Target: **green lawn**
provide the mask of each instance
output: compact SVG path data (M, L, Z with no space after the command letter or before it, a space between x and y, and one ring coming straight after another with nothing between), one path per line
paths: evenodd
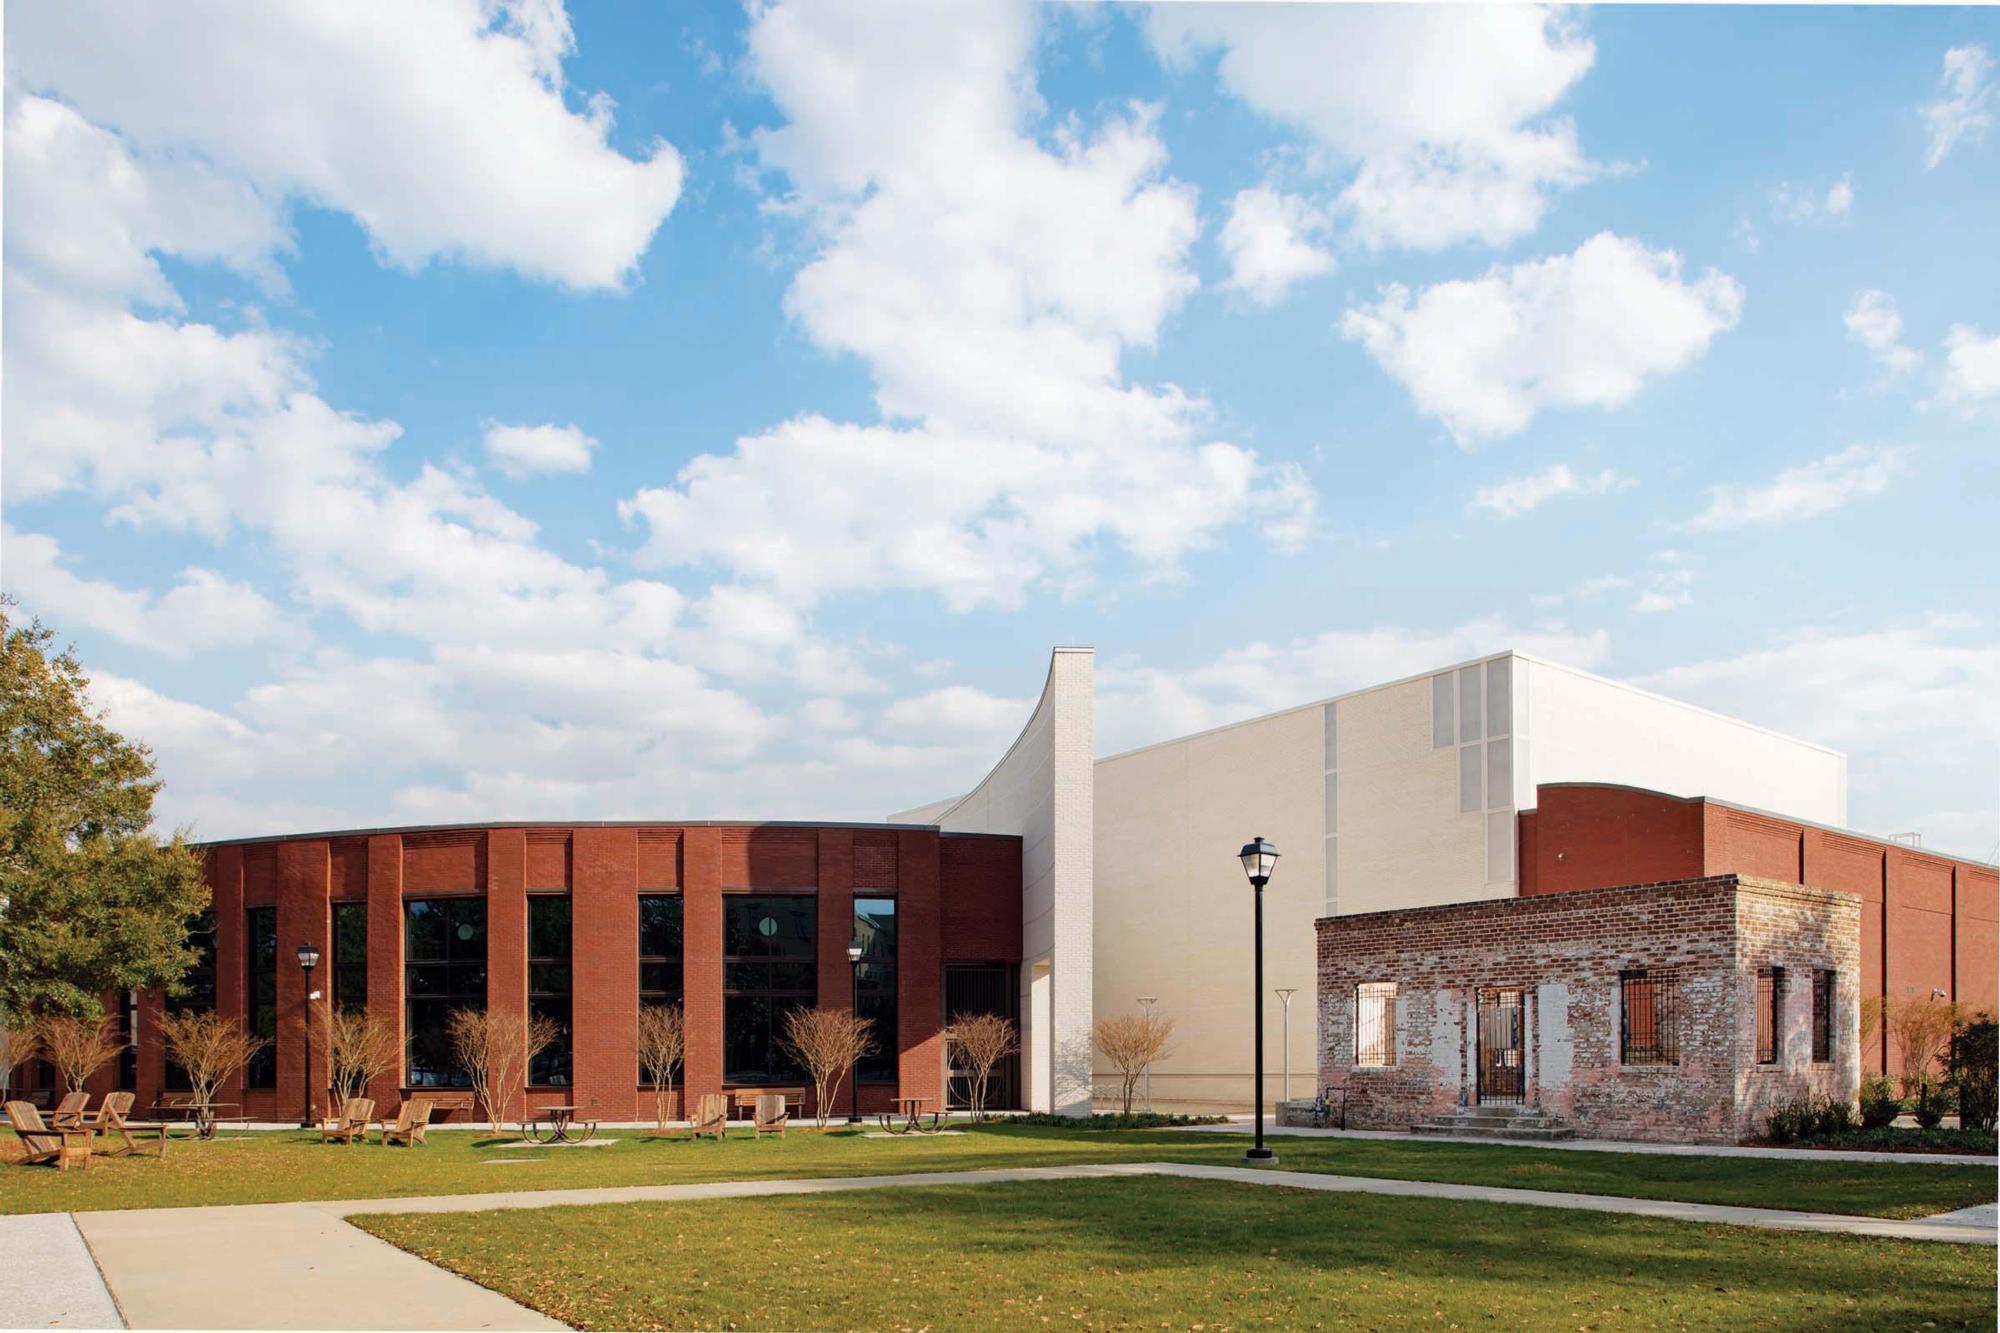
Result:
M100 1158L80 1173L0 1164L0 1213L327 1199L358 1199L517 1190L1128 1161L1164 1161L1239 1164L1247 1136L1151 1131L1087 1132L992 1125L953 1136L889 1138L802 1132L758 1143L738 1134L721 1144L619 1133L611 1147L538 1151L464 1131L432 1131L428 1146L415 1150L320 1144L313 1135L270 1131L201 1145L176 1140L165 1158ZM1403 1140L1279 1139L1275 1143L1283 1169L1901 1217L1922 1216L1996 1199L1995 1172L1983 1167L1707 1158L1544 1150Z
M1367 1327L1840 1329L1994 1327L1993 1251L1983 1247L1795 1234L1449 1201L1329 1195L1218 1182L1147 1178L945 1187L782 1198L445 1214L371 1215L352 1220L383 1238L579 1328L905 1329Z

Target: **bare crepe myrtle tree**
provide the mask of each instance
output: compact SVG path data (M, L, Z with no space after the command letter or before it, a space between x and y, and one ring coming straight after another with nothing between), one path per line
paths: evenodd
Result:
M676 1005L643 1005L638 1014L637 1037L638 1056L647 1082L653 1086L656 1123L661 1129L666 1126L676 1070L684 1059L686 1030L683 1007Z
M561 1025L546 1016L529 1017L467 1007L453 1010L448 1016L447 1030L457 1061L470 1078L477 1104L485 1108L488 1120L498 1129L516 1092L525 1088L526 1071L533 1059L561 1038Z
M203 1110L211 1109L216 1091L243 1070L267 1042L246 1032L238 1021L209 1010L162 1014L157 1025L168 1054L186 1073L193 1100Z
M402 1052L394 1026L380 1017L351 1010L337 1010L327 1015L321 1028L324 1053L334 1109L341 1108L348 1099L365 1096L372 1082L399 1069Z
M55 1065L68 1092L80 1091L89 1077L115 1059L121 1047L110 1020L78 1017L66 1014L51 1014L43 1017L38 1025L39 1046L46 1058Z
M1905 1095L1915 1095L1921 1087L1940 1081L1939 1067L1960 1019L1959 1005L1932 996L1890 998L1884 1009L1887 1033L1899 1059L1899 1071Z
M24 1017L0 1019L0 1094L11 1093L13 1071L16 1067L36 1058L40 1048L38 1035L32 1021Z
M1161 1015L1115 1015L1099 1020L1094 1029L1095 1043L1120 1074L1121 1082L1122 1114L1131 1115L1134 1090L1150 1065L1166 1055L1174 1028L1174 1021Z
M958 1057L969 1077L970 1110L975 1121L983 1120L992 1073L997 1064L1018 1049L1016 1030L1012 1021L995 1014L958 1015L944 1030L944 1036Z
M787 1013L780 1045L806 1068L815 1086L815 1114L819 1127L824 1130L844 1076L877 1048L869 1036L873 1023L845 1009L799 1008Z

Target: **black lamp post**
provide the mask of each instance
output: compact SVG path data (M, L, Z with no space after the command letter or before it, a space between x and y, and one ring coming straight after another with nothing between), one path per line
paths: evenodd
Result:
M851 1013L858 1015L858 979L861 962L865 949L862 941L857 937L852 939L847 947L847 956L851 966ZM847 1121L851 1126L862 1123L858 1108L858 1060L850 1071L850 1114Z
M305 1100L301 1128L312 1128L314 1103L313 1090L311 1017L314 994L312 987L313 973L320 959L320 950L310 943L301 943L296 952L304 976Z
M1255 1144L1246 1154L1246 1160L1262 1163L1274 1161L1274 1154L1264 1146L1264 1113L1262 1095L1264 1072L1262 918L1262 893L1272 874L1280 852L1274 845L1259 837L1242 847L1239 857L1255 893L1254 924L1254 958L1255 1046L1253 1099L1255 1110Z

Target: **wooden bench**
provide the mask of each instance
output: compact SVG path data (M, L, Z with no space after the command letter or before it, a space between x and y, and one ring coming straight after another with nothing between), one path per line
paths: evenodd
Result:
M401 1089L401 1100L423 1099L431 1103L433 1123L443 1120L450 1113L461 1112L469 1119L476 1108L474 1094L467 1089L434 1089L417 1087Z
M762 1087L754 1086L731 1089L733 1112L738 1119L754 1116L759 1096L778 1095L784 1098L788 1114L803 1117L804 1088L786 1087Z

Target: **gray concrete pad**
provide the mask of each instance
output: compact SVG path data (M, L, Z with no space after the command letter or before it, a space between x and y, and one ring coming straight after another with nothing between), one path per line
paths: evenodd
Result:
M374 1238L322 1208L297 1203L82 1213L76 1220L131 1328L520 1330L564 1328L562 1324Z
M1280 1127L1267 1123L1264 1137L1336 1138L1434 1143L1456 1143L1524 1149L1729 1158L1983 1166L2000 1169L2000 1157L1983 1155L1886 1152L1749 1146L1652 1143L1633 1141L1581 1139L1546 1141L1505 1140L1465 1135L1414 1135L1406 1131L1323 1129L1296 1126ZM1169 1127L1176 1133L1245 1134L1252 1130L1249 1116L1232 1117L1229 1124Z
M0 1328L125 1328L124 1320L70 1214L63 1213L0 1216Z

